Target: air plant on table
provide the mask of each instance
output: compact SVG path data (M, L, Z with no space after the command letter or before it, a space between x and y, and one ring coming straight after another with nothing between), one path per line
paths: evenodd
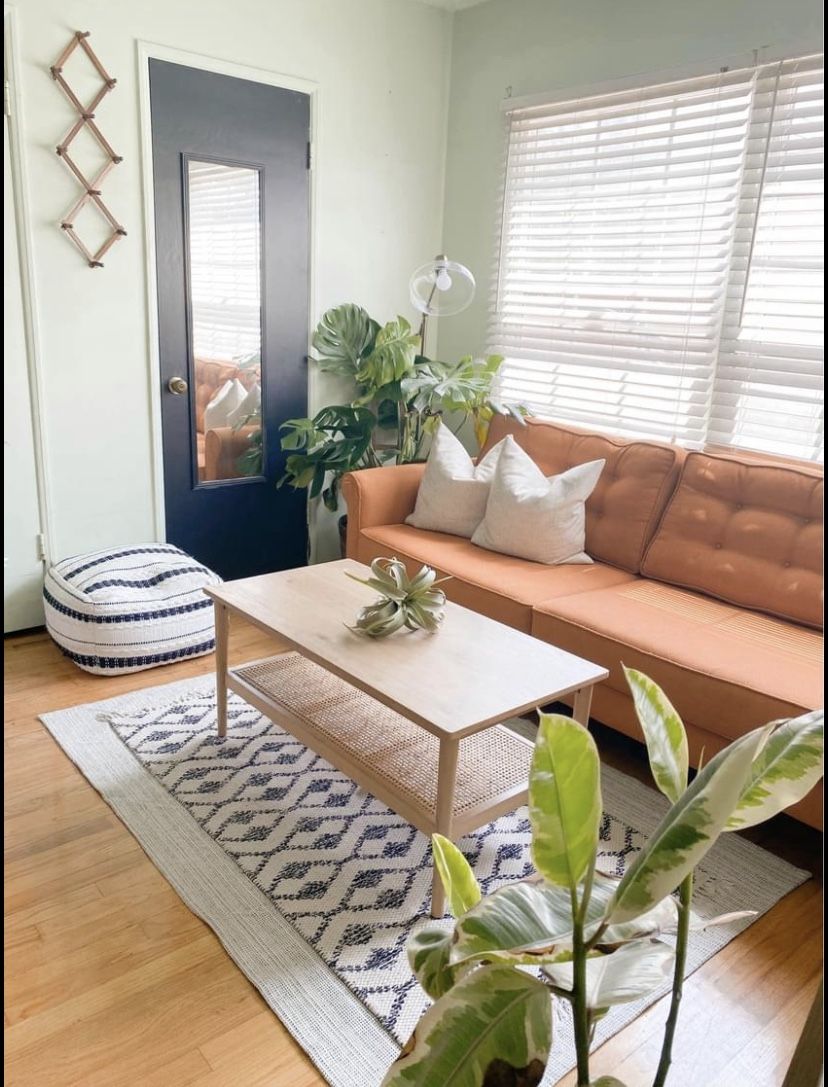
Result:
M437 579L435 569L425 565L412 577L408 575L405 565L396 558L377 557L371 564L372 577L364 578L348 573L349 577L376 590L380 595L380 599L362 608L352 629L357 633L372 638L384 637L404 628L411 630L421 629L435 634L444 616L445 592L436 587L448 578Z

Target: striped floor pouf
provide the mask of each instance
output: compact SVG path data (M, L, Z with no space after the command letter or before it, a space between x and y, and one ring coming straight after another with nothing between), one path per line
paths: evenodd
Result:
M47 631L65 654L87 672L105 675L125 674L209 653L215 646L213 603L201 589L221 583L220 577L178 548L167 544L146 544L113 549L68 558L52 566L45 576L44 599Z

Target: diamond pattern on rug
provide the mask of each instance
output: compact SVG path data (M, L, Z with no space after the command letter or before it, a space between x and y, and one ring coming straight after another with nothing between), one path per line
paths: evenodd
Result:
M229 695L227 738L217 737L213 688L204 686L164 706L105 717L139 761L229 855L338 976L400 1042L406 1041L428 1001L411 975L404 947L413 929L429 919L432 866L429 839L331 765L235 695ZM503 883L531 875L530 830L526 809L520 807L459 841L486 894ZM617 818L605 814L601 828L601 868L622 875L628 857L642 847L644 835Z

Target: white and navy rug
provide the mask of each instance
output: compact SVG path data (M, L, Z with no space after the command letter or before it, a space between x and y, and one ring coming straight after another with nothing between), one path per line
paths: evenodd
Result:
M432 871L428 839L325 761L238 698L231 695L227 738L216 736L214 682L207 678L148 690L106 702L42 716L44 722L67 753L112 806L190 907L211 925L230 953L334 1087L374 1087L429 1003L410 974L405 952L407 938L428 916ZM731 834L720 841L699 872L694 908L702 918L745 908L764 912L808 876L745 840ZM602 867L620 873L656 824L665 805L658 793L607 767L603 773ZM491 823L460 842L486 893L506 881L530 875L529 827L524 808ZM742 924L697 934L689 966L694 970L736 935ZM554 1084L574 1063L567 1029L560 1029L545 1083ZM597 1045L633 1019L649 1002L615 1008L598 1027Z

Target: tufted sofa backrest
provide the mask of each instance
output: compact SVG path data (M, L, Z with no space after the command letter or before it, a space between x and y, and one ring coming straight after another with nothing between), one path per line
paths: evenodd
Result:
M679 481L641 566L643 575L710 595L728 602L816 628L822 627L823 555L823 482L820 470L776 465L731 456L690 453L686 458Z
M593 558L635 573L639 573L645 550L675 484L684 454L678 447L650 442L625 440L571 428L544 420L528 419L524 425L499 414L492 421L484 452L510 433L546 475L558 474L576 465L602 458L607 461L599 482L586 504L586 551Z

